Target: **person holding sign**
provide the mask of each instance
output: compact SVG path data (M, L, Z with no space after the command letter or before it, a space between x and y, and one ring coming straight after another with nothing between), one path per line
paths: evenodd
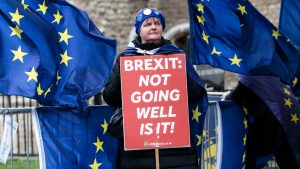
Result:
M180 49L164 38L162 34L166 26L165 19L161 11L154 8L144 8L137 13L134 24L138 37L130 43L126 49L118 57L116 61L112 72L103 92L103 98L108 105L120 108L122 107L121 87L120 68L120 57L125 56L161 55L172 54L182 54L185 52ZM187 148L179 148L161 149L160 152L161 163L160 165L162 169L173 169L177 168L184 169L194 169L198 168L198 160L196 154L195 145L192 141L191 147ZM117 168L128 169L138 169L136 168L150 169L155 168L155 159L154 150L144 150L124 151L124 146L121 142L120 146L119 159L118 158ZM188 103L193 103L201 100L203 103L201 109L206 112L207 106L207 95L203 84L194 68L186 56L187 83L188 99ZM162 78L168 78L167 76Z

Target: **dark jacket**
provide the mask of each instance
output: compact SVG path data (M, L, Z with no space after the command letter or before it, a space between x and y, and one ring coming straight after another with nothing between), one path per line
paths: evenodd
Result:
M160 169L196 169L198 161L196 154L195 144L192 141L192 146L189 148L180 148L164 149L160 149L159 153L160 155ZM121 140L119 156L117 168L128 169L155 169L155 150L147 150L125 151L124 150L123 140ZM124 56L137 55L142 55L135 53L121 53L118 57L116 61L112 72L103 92L103 97L107 104L117 107L122 107L121 92L120 67L120 57ZM200 100L206 91L196 82L188 75L187 77L188 95L188 102L194 102ZM145 50L150 50L155 49L164 45L171 44L171 42L162 38L161 44L140 44L140 38L138 38L132 42L136 47ZM166 54L174 54L172 53L163 53Z

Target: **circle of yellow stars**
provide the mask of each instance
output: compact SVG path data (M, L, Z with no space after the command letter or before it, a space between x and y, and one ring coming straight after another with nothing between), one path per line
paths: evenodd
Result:
M199 15L196 15L197 21L203 26L205 25L206 21L205 17L204 16L205 10L205 6L201 3L197 3L196 6L199 13ZM241 66L240 63L243 60L239 58L237 54L233 54L235 55L231 58L228 58L228 59L231 63L231 65L239 67ZM203 30L201 34L201 38L205 43L209 45L210 43L210 36ZM246 6L244 6L238 3L237 5L237 9L241 14L242 15L246 15L247 13ZM212 50L211 53L212 57L214 55L221 56L222 52L218 50L216 46L212 46Z
M200 26L202 31L200 36L201 40L203 40L204 43L211 46L212 47L211 54L210 52L211 56L217 55L215 56L220 56L222 55L222 51L219 51L215 45L211 44L210 36L207 31L206 33L205 30L206 20L204 14L205 14L206 6L202 4L204 3L198 2L200 3L196 3L195 8L195 9L199 13L195 14L196 19L198 22ZM227 57L226 57L229 62L231 63L230 65L234 66L241 67L241 62L243 62L243 58L242 60L236 53L232 55L234 56L229 58ZM244 16L248 14L247 8L249 8L247 6L240 3L237 3L236 6L236 10L241 14L239 15ZM279 30L274 29L269 31L271 32L272 31L272 35L276 41L278 39L281 35L279 31ZM244 26L242 23L241 27Z
M13 26L8 26L11 31L10 37L14 37L15 36L21 40L22 40L23 31L21 25L23 19L26 19L25 15L22 14L22 12L28 12L30 11L29 6L30 5L26 4L25 0L21 0L21 2L20 2L24 9L20 9L16 8L13 12L8 12L12 22L16 24ZM39 83L38 78L38 74L39 76L37 69L33 66L32 66L29 71L25 71L25 73L28 77L27 82L33 81L37 83L36 92L38 96L42 96L42 94L45 98L51 91L53 84L50 84L50 86L44 90L41 83ZM28 55L30 55L30 53L26 51L27 52L24 51L22 46L20 44L17 49L12 49L10 50L13 55L12 58L12 62L20 61L23 64L27 61L23 59ZM68 28L65 28L64 31L58 31L58 34L60 38L58 43L64 43L69 46L69 40L75 36L70 35ZM61 59L60 64L64 64L67 68L68 66L69 61L73 59L73 57L69 56L68 52L66 49L64 52L60 54ZM53 15L53 19L51 23L59 25L60 24L62 19L64 18L60 11L57 8L56 13L52 14ZM42 3L38 4L38 9L37 7L36 12L41 12L42 15L46 15L48 11L48 7L46 1L44 0ZM59 75L59 71L57 71L56 76L56 84L57 86L59 81L63 78Z

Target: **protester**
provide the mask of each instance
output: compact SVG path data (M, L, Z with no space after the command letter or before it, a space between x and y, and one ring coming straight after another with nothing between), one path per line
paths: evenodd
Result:
M255 169L258 158L271 155L274 155L277 163L281 169L299 169L300 149L299 142L300 138L299 131L299 127L297 127L297 119L292 120L292 115L300 113L300 107L296 99L292 94L288 86L281 83L278 78L267 76L250 76L240 75L238 84L234 90L228 93L223 96L224 99L230 99L242 104L245 106L253 121L249 126L246 149L246 162L245 169Z
M165 18L159 10L152 8L146 8L139 11L136 16L134 24L138 37L129 44L126 50L119 55L116 61L112 72L103 92L103 97L106 103L110 105L118 108L122 107L120 71L120 57L125 56L150 55L173 54L184 53L183 51L164 38L162 34L166 26ZM192 146L189 148L183 148L161 149L160 152L160 169L197 169L198 160L196 154L195 145L192 141ZM155 150L124 151L123 139L122 137L120 147L119 158L117 164L117 168L128 169L155 169ZM206 97L206 92L198 75L191 64L186 58L188 94L188 103L196 102Z

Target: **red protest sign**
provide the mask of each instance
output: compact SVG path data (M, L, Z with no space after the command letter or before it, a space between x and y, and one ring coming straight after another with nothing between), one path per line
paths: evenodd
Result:
M124 128L124 144L125 150L147 149L162 148L186 147L190 146L190 139L187 95L186 72L185 56L182 54L174 54L170 55L133 56L125 57L121 57L120 61L121 79Z

